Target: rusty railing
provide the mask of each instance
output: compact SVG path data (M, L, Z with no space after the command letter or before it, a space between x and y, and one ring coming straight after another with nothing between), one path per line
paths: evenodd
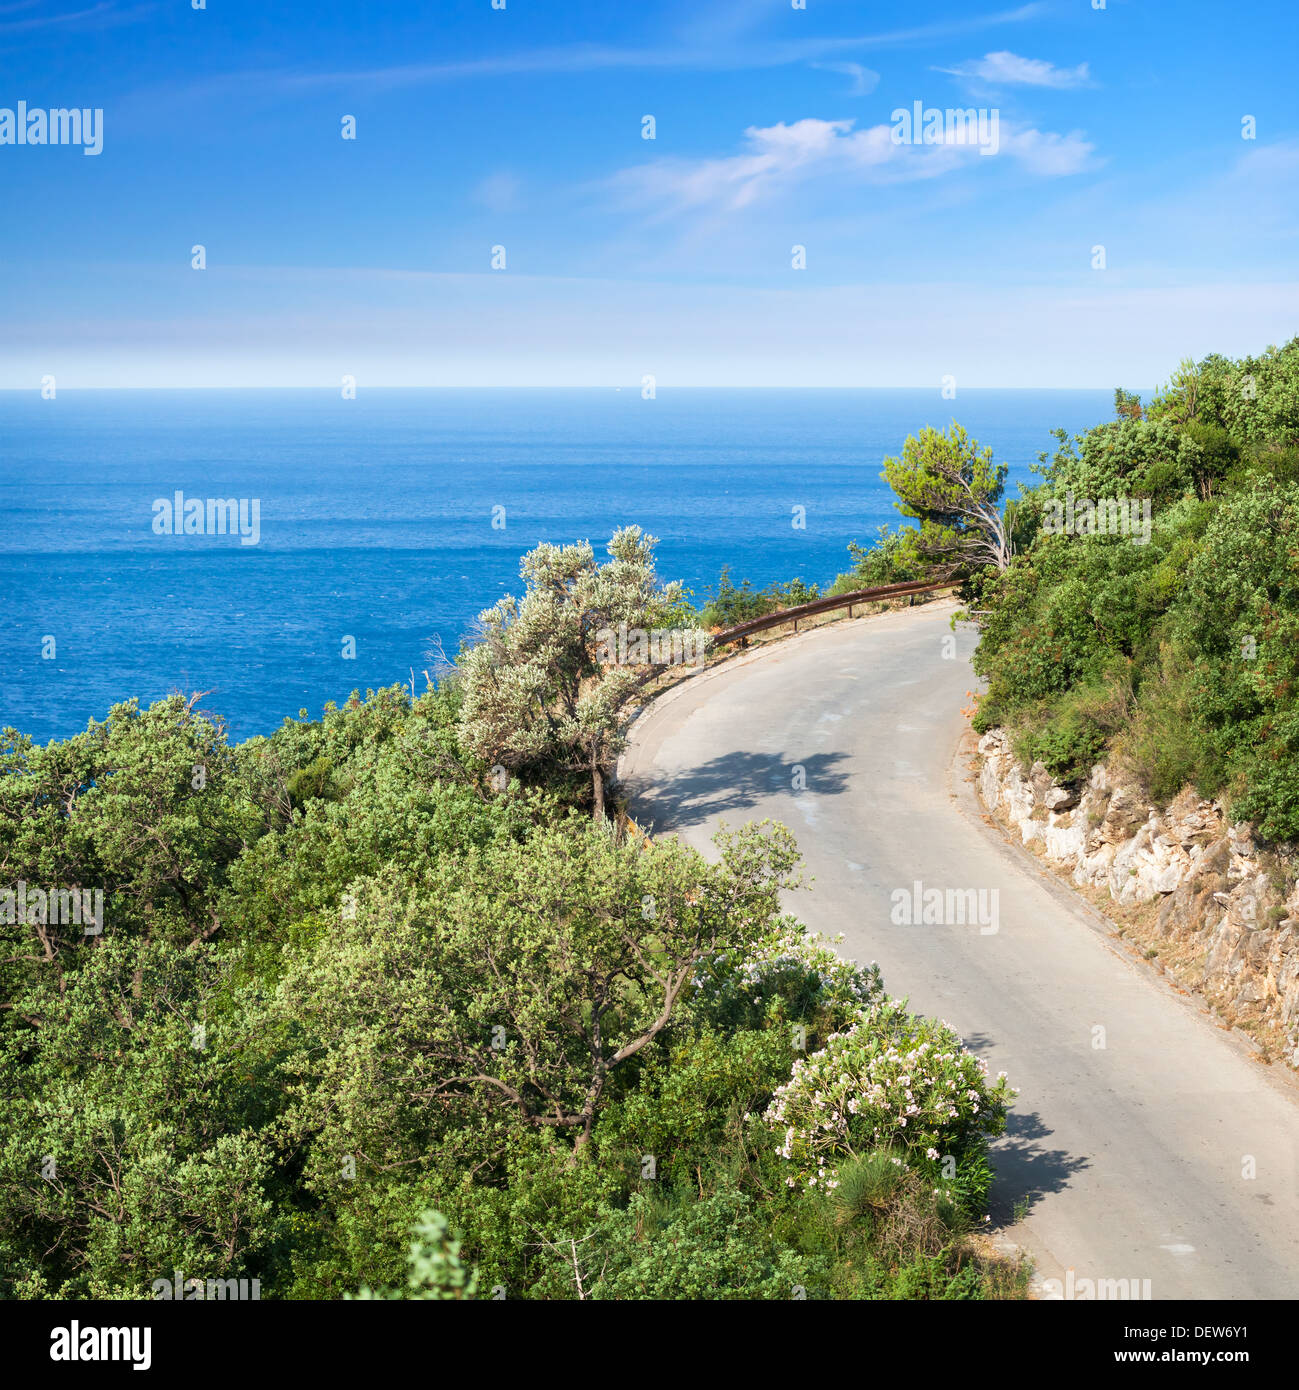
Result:
M723 630L712 636L712 645L716 647L737 640L743 643L753 634L775 627L787 625L792 622L796 631L800 619L844 607L848 607L850 618L852 608L858 604L886 599L959 587L962 580L949 578L940 581L922 582L918 581L874 587L819 599L800 605L770 613Z

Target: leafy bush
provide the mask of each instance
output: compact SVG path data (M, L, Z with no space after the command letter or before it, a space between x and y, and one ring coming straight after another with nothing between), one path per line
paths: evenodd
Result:
M1051 713L1044 723L1032 722L1017 730L1014 745L1023 762L1030 765L1039 759L1055 779L1064 782L1084 780L1101 759L1112 736L1126 727L1132 699L1126 663L1120 660L1113 665L1107 676L1091 684L1075 688L1050 705Z
M711 1163L717 1150L739 1137L743 1116L765 1103L773 1088L788 1076L795 1048L788 1030L767 1028L729 1032L706 1030L677 1037L670 1048L656 1053L641 1072L635 1089L605 1109L594 1139L603 1159L622 1163L629 1176L639 1178L646 1158L654 1160L655 1180L687 1181L698 1165Z
M982 621L975 667L989 682L974 722L981 732L998 723L1012 728L1016 750L1026 761L1040 758L1057 778L1077 777L1107 753L1122 757L1156 800L1171 799L1185 784L1224 798L1267 839L1299 839L1299 787L1294 730L1299 719L1299 459L1299 343L1298 338L1284 348L1234 363L1218 356L1182 365L1143 414L1121 395L1119 418L1072 440L1061 434L1054 458L1041 460L1042 487L1029 494L1098 498L1141 494L1153 500L1153 527L1148 545L1124 537L1036 535L1003 574L981 576L971 587Z
M405 1291L390 1290L378 1294L365 1287L355 1296L360 1300L397 1299L460 1301L475 1298L478 1286L477 1273L465 1267L460 1257L460 1241L450 1238L447 1219L435 1210L424 1214L414 1228L408 1259L407 1287Z
M757 1116L790 1077L795 1057L884 1007L879 968L848 963L781 909L798 860L790 832L766 824L721 837L716 860L673 840L635 840L584 813L594 790L560 756L516 757L508 786L488 776L488 745L466 734L466 718L491 707L497 668L480 660L481 689L454 678L416 698L403 687L365 693L236 746L191 700L119 705L77 737L41 749L12 729L0 749L0 854L14 880L103 887L105 931L99 939L61 924L6 923L0 983L0 1297L140 1297L157 1276L258 1278L265 1299L468 1299L503 1289L507 1298L987 1296L999 1288L995 1266L974 1253L948 1208L976 1163L972 1147L946 1188L911 1164L894 1201L860 1220L833 1219L822 1188L791 1188ZM538 583L528 614L550 615L517 635L515 654L546 652L546 623L631 604L651 622L687 620L680 591L651 585L646 538L624 532L609 565L597 567L587 548L551 553L528 572L568 574L556 613ZM803 602L817 590L799 580L766 590L763 603ZM580 665L584 638L570 630L564 648ZM567 677L553 673L539 693L550 701Z
M636 1193L624 1210L612 1212L595 1235L591 1252L584 1258L595 1275L588 1296L600 1299L644 1299L779 1300L806 1296L807 1286L815 1281L815 1264L775 1242L753 1199L734 1187L726 1187L702 1197L685 1194L666 1199L647 1193Z
M733 1026L757 1026L775 1010L781 1018L817 1025L827 1032L841 1027L861 1009L877 1004L885 997L880 971L875 962L863 967L836 954L831 941L815 933L809 933L794 918L784 917L770 924L764 932L739 952L720 953L702 961L695 981L696 991L689 1008L696 1016Z
M761 1121L781 1139L776 1151L792 1168L785 1183L834 1190L838 1161L885 1148L898 1165L929 1164L935 1173L944 1155L967 1161L965 1200L978 1205L986 1197L987 1181L985 1151L987 1139L1001 1132L1014 1094L1002 1075L989 1085L986 1067L945 1024L908 1013L904 1000L893 1000L872 1008L844 1032L833 1035L822 1050L795 1062L791 1079L777 1090Z
M723 567L715 590L708 590L708 600L699 614L699 621L707 628L728 628L753 619L810 602L820 597L819 585L806 583L799 577L782 584L774 582L761 591L755 590L749 580L744 578L738 587L731 581L729 565Z
M743 579L738 587L732 582L729 565L723 567L715 590L708 590L708 599L700 614L702 624L709 628L728 628L764 616L778 606L770 595L755 591L749 579Z
M875 542L868 549L850 541L848 548L854 562L852 569L839 575L829 591L833 595L848 593L861 589L918 580L924 576L928 567L925 560L916 550L916 530L909 527L892 528L882 524L877 530Z

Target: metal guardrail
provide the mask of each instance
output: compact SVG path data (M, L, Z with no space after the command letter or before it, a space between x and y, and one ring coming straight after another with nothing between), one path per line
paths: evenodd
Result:
M856 604L959 587L963 580L949 578L941 581L904 583L874 587L840 595L823 598L755 618L712 635L712 646L719 646L737 640L743 641L751 635L768 629L793 623L796 632L799 619L844 607L852 608Z

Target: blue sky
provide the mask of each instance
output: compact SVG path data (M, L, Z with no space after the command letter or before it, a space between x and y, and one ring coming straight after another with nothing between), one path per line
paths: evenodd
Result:
M1292 0L1136 0L899 4L774 0L520 0L435 3L136 3L132 0L0 0L0 107L102 107L104 149L0 145L5 217L0 222L0 387L34 387L47 372L62 386L337 385L345 373L366 385L630 385L843 386L938 385L1151 387L1184 355L1258 350L1299 333L1299 123L1294 84L1299 34ZM914 104L998 112L998 151L894 143L891 113ZM207 269L191 269L193 245L206 247ZM506 269L492 270L492 247L505 246ZM806 247L806 269L791 267L793 246Z

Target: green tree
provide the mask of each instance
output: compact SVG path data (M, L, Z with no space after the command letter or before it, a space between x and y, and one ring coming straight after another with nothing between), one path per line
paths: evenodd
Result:
M461 1259L459 1241L450 1237L448 1220L438 1211L430 1211L423 1214L413 1229L413 1236L408 1255L407 1290L388 1290L377 1293L365 1286L356 1297L361 1300L396 1299L459 1301L474 1299L478 1285L477 1271L465 1267Z
M1139 395L1127 391L1122 388L1115 388L1115 412L1117 418L1139 420L1143 418L1143 409Z
M1013 553L1010 528L999 506L1004 490L1007 466L994 464L991 448L981 449L955 421L947 432L926 427L916 436L907 436L901 457L886 457L882 475L896 493L898 511L920 522L918 530L908 534L908 542L926 563L952 570L979 569L990 565L1004 571Z
M522 844L504 839L468 856L413 893L402 880L356 885L357 904L293 960L271 1003L267 1026L289 1044L282 1064L293 1102L284 1127L289 1144L313 1143L308 1173L321 1188L335 1186L343 1154L357 1155L373 1173L427 1160L454 1140L469 1166L495 1154L505 1133L550 1131L582 1148L617 1077L672 1022L704 958L742 947L774 917L798 857L788 830L752 826L720 838L721 858L715 865L673 839L645 844L617 839L606 826L572 822L537 830Z
M659 586L653 563L655 539L630 526L616 532L608 544L609 561L597 565L589 542L562 547L543 543L525 556L520 569L526 586L522 601L509 595L479 616L484 639L460 657L463 702L459 725L462 744L490 764L518 770L529 766L582 772L590 779L594 817L604 818L606 776L623 745L622 712L629 699L655 669L600 661L610 633L623 628L649 630L678 605L680 585Z
M107 934L89 949L75 972L47 971L12 1000L17 1022L0 1039L0 1183L0 1267L11 1284L58 1297L147 1297L151 1281L181 1273L202 1278L241 1276L267 1248L277 1228L269 1194L275 1157L259 1125L258 1089L247 1065L240 1019L222 1009L222 986L229 972L207 951Z

